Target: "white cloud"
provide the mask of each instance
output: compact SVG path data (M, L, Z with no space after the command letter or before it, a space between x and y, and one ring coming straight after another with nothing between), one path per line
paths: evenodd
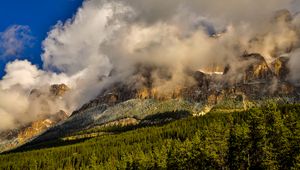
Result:
M12 57L10 56L18 57L22 51L26 48L30 47L32 44L33 37L30 34L30 29L28 26L18 25L14 25L7 28L4 32L0 32L0 57Z
M20 87L24 89L29 90L36 88L39 88L44 86L48 86L52 84L63 83L67 84L71 86L72 86L71 80L72 79L65 74L62 74L64 73L59 74L52 72L47 72L43 70L38 69L37 67L26 60L16 60L7 64L5 69L6 73L5 75L0 82L0 85L1 89L10 89L16 87Z
M85 69L92 69L98 73L103 72L102 74L107 74L106 71L110 66L106 56L100 52L100 46L108 35L114 31L114 26L108 26L107 24L114 13L113 8L113 4L104 5L87 1L74 18L69 20L63 24L59 22L49 33L47 38L43 43L45 53L42 56L44 64L44 68L49 69L57 69L66 73L69 75L75 74Z

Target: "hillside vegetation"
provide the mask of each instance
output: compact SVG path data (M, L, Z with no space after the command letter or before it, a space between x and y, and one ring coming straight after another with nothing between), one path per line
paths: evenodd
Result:
M253 108L246 111L234 112L222 112L215 110L203 116L186 118L162 125L155 125L147 127L141 126L103 128L103 135L94 138L77 141L67 141L59 140L37 145L29 146L13 152L0 155L0 169L20 169L24 170L29 169L250 169L300 169L300 105L283 105L269 104L260 108ZM152 118L158 119L159 115ZM165 114L160 115L165 118Z

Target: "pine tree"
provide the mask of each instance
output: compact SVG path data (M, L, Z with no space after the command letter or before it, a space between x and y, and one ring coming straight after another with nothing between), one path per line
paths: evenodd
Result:
M95 153L93 152L89 158L89 168L92 169L96 170L97 168L97 158Z
M249 159L250 169L257 170L266 168L265 163L268 159L269 151L269 149L267 145L266 137L265 120L264 115L260 109L251 109L249 112L250 116L249 129L249 136L251 141L249 151Z
M237 124L233 124L230 130L230 135L228 141L228 151L227 162L230 169L247 169L249 166L248 162L249 154L249 138L248 136L249 130L245 123L240 125Z

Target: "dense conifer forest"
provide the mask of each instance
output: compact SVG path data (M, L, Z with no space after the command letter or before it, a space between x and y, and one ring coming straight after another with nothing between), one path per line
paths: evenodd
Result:
M11 152L0 155L0 169L19 169L23 170L30 169L114 169L187 169L191 170L206 169L300 169L300 105L283 105L269 104L260 108L253 108L246 111L234 112L225 112L213 111L203 116L186 118L163 125L158 125L147 127L141 127L139 126L127 128L116 127L104 130L113 132L98 137L69 143L63 140L51 141L43 144L24 147Z

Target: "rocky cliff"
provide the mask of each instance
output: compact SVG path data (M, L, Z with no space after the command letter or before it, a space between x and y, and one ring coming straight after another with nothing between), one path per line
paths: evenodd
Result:
M270 64L265 61L264 57L259 54L244 54L240 59L241 66L228 66L224 68L223 72L203 71L200 70L189 74L193 77L195 83L175 88L169 94L160 94L156 88L151 85L151 76L139 73L138 73L141 80L148 83L141 86L137 86L129 85L123 82L118 82L108 88L103 90L97 98L86 104L81 108L73 113L74 115L88 108L101 104L112 106L118 103L131 99L155 99L160 100L177 99L181 99L193 102L206 102L210 104L215 104L222 100L229 98L233 98L236 96L244 96L244 99L251 100L259 100L264 98L287 97L295 100L300 98L298 94L299 89L291 84L287 79L289 73L287 65L288 61L288 57L280 57L276 59ZM151 70L149 70L148 74L151 74ZM217 70L221 70L219 66Z

